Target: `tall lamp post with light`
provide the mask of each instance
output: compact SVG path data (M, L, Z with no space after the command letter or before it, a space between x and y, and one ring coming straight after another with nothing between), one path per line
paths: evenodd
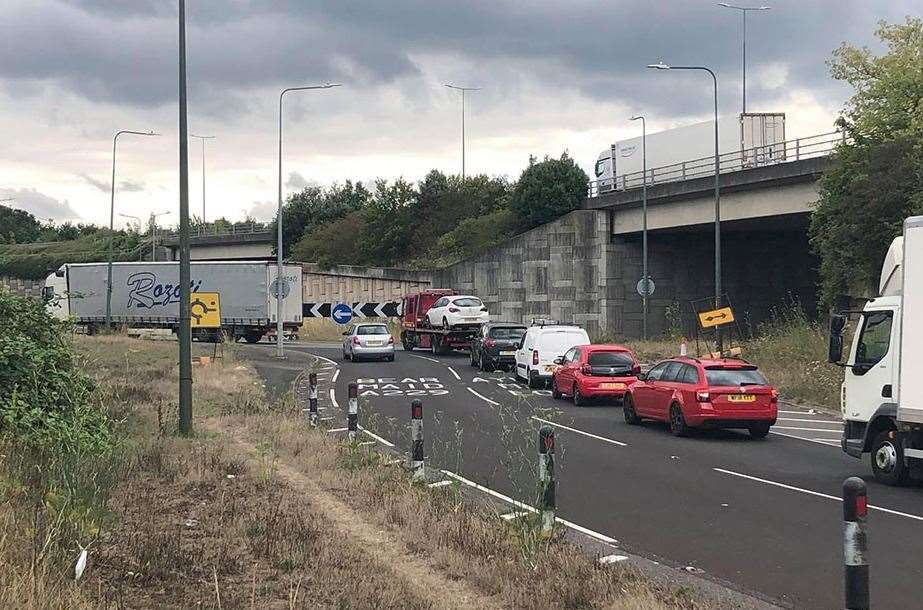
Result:
M140 237L141 232L141 218L136 216L127 214L119 213L118 215L121 217L130 219L135 221L137 225L137 230ZM142 260L142 255L141 251L140 242L139 244L139 261ZM131 227L131 223L125 223L130 227Z
M768 6L764 6L750 7L734 5L719 1L718 6L739 11L742 13L742 114L747 112L746 84L747 50L747 12L766 11L772 8Z
M150 223L152 250L152 262L156 262L156 245L157 229L156 220L158 216L168 215L173 212L167 211L159 213L150 213Z
M642 279L640 284L642 295L642 336L645 341L648 337L648 299L652 292L652 283L648 276L648 238L647 215L647 181L646 148L646 118L642 115L635 115L629 119L633 121L640 120L642 125L642 171L643 175L642 186Z
M483 88L477 87L464 87L446 83L445 87L456 90L461 92L462 104L461 122L462 136L462 180L464 181L466 175L465 158L466 157L465 152L465 103L466 93L480 90Z
M322 85L291 87L283 89L279 96L279 128L278 151L278 194L277 217L277 270L275 286L277 333L277 358L284 358L283 337L283 243L282 216L282 173L283 129L283 100L286 93L294 91L300 91L335 88L342 85L335 83L326 83Z
M201 141L202 164L202 220L203 226L206 222L205 210L206 194L206 164L205 145L205 141L216 137L212 136L190 134L190 137L198 139Z
M116 158L117 142L119 137L124 134L144 136L158 136L159 134L152 131L145 132L128 130L120 130L114 135L113 142L112 165L112 173L110 203L110 218L108 248L106 303L106 310L105 321L107 329L111 324L111 312L113 257L114 231L114 207L116 184Z
M714 230L714 255L715 307L719 309L721 305L722 285L721 240L720 190L719 185L720 163L719 139L718 102L718 91L717 78L715 72L706 66L672 66L661 63L651 64L647 68L661 70L690 70L707 72L713 80L714 100L714 205L715 209ZM716 326L716 341L718 352L722 352L722 339L720 326Z

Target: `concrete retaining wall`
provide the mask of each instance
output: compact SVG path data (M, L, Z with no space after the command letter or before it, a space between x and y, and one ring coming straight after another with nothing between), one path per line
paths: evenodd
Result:
M22 296L34 298L40 298L44 284L44 280L33 280L4 276L0 276L0 285L14 293Z

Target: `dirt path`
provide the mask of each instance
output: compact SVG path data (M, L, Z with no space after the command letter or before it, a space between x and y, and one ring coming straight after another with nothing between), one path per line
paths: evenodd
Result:
M448 578L426 559L414 554L387 531L367 522L354 510L331 494L320 487L307 476L280 459L276 464L276 474L294 488L304 493L323 518L328 519L336 531L334 535L344 536L366 552L374 562L406 583L420 598L428 601L433 608L445 609L462 608L503 608L494 598L481 593L462 582ZM209 420L207 426L230 440L245 454L250 458L258 457L259 453L255 445L242 438L232 429L217 421Z

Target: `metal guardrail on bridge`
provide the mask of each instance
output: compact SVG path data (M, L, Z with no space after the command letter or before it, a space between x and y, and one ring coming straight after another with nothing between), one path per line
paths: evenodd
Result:
M719 154L720 174L767 166L809 158L829 155L837 145L845 140L845 132L836 131L727 153ZM714 175L714 155L647 169L647 186L680 181ZM644 171L639 171L616 176L614 180L610 178L591 181L588 186L588 197L593 198L614 191L622 191L640 188L644 185Z
M270 225L257 222L239 222L237 223L225 223L198 225L190 228L190 237L196 237L215 236L244 235L258 233L264 233L271 230ZM162 235L160 237L174 238L178 238L178 232L172 231Z

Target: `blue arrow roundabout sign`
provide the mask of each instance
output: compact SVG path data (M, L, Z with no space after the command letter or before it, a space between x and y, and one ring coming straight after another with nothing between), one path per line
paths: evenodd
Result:
M347 324L353 319L353 311L350 305L343 303L339 303L332 308L331 313L331 317L336 324L343 325Z

